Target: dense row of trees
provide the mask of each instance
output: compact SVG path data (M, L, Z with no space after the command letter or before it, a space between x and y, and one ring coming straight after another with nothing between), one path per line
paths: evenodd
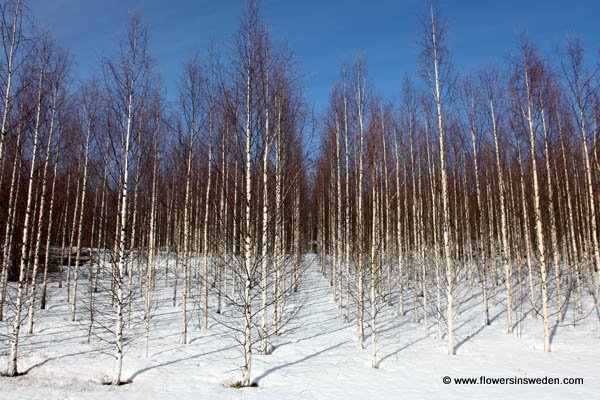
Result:
M12 0L2 4L2 37L6 57L2 65L3 112L0 157L2 255L0 317L12 320L7 376L17 375L18 348L25 311L28 315L27 334L34 334L38 309L63 299L47 298L49 275L54 264L59 270L58 278L66 291L71 321L89 320L89 338L103 329L112 333L117 362L112 384L121 384L124 335L139 302L142 306L147 350L156 291L164 286L173 291L173 304L181 307L181 344L187 343L191 301L201 304L202 328L208 328L209 315L219 321L222 301L231 310L226 319L244 350L242 386L251 384L251 353L269 351L268 338L277 333L293 311L286 308L285 300L297 287L300 274L300 255L307 231L299 212L307 203L307 169L302 136L307 113L290 50L273 45L252 1L248 5L231 51L224 54L193 55L184 63L176 102L168 103L148 49L148 30L134 13L116 55L102 60L98 75L77 87L69 84L69 55L46 34L40 34L29 23L29 11L24 0Z
M445 26L432 6L423 22L419 69L423 85L405 79L399 104L385 104L369 83L364 59L343 67L339 82L334 86L324 120L321 152L316 164L313 213L317 218L313 234L317 238L322 270L328 276L342 315L358 324L358 340L364 348L365 324L370 327L373 367L377 367L376 338L376 315L383 306L394 306L400 315L406 314L405 300L409 295L415 320L428 327L432 318L437 325L438 337L448 340L448 354L454 354L453 319L460 311L460 286L480 286L485 312L482 322L489 324L489 301L500 302L505 309L507 334L515 332L516 312L528 306L533 316L542 315L544 349L550 352L550 331L571 305L582 315L584 295L588 290L599 302L600 256L598 234L600 191L600 100L598 64L585 60L580 40L570 38L554 58L543 58L534 44L522 37L507 66L489 67L459 75L452 68L444 37Z

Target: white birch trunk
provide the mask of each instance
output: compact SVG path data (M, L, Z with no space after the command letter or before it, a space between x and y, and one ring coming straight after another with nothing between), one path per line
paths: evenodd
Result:
M531 165L533 183L534 211L536 242L541 278L542 306L542 312L544 329L544 350L550 353L550 333L548 307L547 278L547 270L544 241L542 215L541 209L537 168L535 145L535 135L533 109L533 97L529 73L529 68L527 64L527 59L525 59L525 66L524 70L527 95L527 116Z
M210 204L211 184L212 164L212 109L209 113L208 151L208 171L206 192L205 201L204 224L203 229L203 277L203 325L204 329L208 329L208 275L209 251L208 232L209 218Z
M37 109L33 134L32 155L28 181L28 185L25 217L23 227L20 261L19 278L17 289L15 305L15 313L13 322L11 335L9 340L10 346L8 361L7 376L18 376L17 366L19 337L21 325L21 316L23 297L26 275L26 269L28 264L29 242L29 237L33 230L32 221L34 189L34 180L36 169L36 160L40 126L41 120L42 98L43 86L45 75L46 60L42 60L42 64L38 84L38 91L36 107Z
M500 206L500 224L501 234L502 262L504 266L506 293L507 325L507 333L512 333L513 329L513 322L512 313L513 309L512 300L512 271L509 259L508 237L506 215L504 179L500 159L500 151L497 130L497 123L493 99L490 99L490 116L492 124L492 129L495 151L496 165Z
M262 247L261 252L261 312L262 316L261 325L261 340L260 351L263 355L267 353L267 338L268 334L267 319L267 289L268 259L269 223L268 200L269 193L268 188L268 162L270 146L269 117L269 67L268 50L266 53L266 72L265 95L264 103L265 109L265 121L264 148L262 164L262 180L263 188L262 221L261 226L262 234L261 243Z
M7 218L6 222L2 253L2 266L0 278L0 321L3 321L4 313L4 307L6 296L8 280L8 272L10 264L10 255L12 248L16 215L16 204L19 191L21 174L20 171L22 164L22 157L16 152L13 162L12 173L9 194L9 198L7 212ZM21 149L23 134L22 125L20 122L17 127L17 149Z
M438 46L437 42L438 38L436 31L436 21L432 13L432 42L434 73L434 94L437 111L439 142L441 186L442 208L442 230L446 277L447 317L448 347L448 354L453 356L454 352L453 319L453 283L454 279L451 261L449 227L450 229L446 167L445 130L442 111L442 104L439 71Z
M358 267L357 274L358 288L357 311L358 337L361 348L365 348L364 339L364 259L363 252L364 240L363 215L363 158L364 144L363 111L363 87L360 81L365 78L361 76L361 65L357 65L357 85L356 92L359 129L359 156L358 190L357 213L358 239Z
M191 173L194 142L195 126L195 104L192 104L192 120L189 129L188 144L186 162L186 177L185 186L184 209L183 234L183 253L182 268L184 276L184 289L182 293L182 330L180 339L180 343L187 344L187 300L189 289L189 272L190 240L191 211L190 200ZM206 258L206 250L205 255Z
M75 321L77 309L77 298L78 278L80 261L83 223L87 188L88 166L88 161L89 153L92 118L88 115L84 154L84 158L83 175L81 187L81 205L79 210L77 234L76 253L73 281L73 290L71 300L71 315L70 317L71 321Z
M4 165L4 150L5 140L7 133L7 126L10 104L11 90L13 75L14 74L13 63L17 41L17 29L21 3L21 0L17 0L15 6L15 10L13 17L8 49L8 57L6 65L6 86L4 91L2 120L0 134L0 165Z
M40 198L40 204L38 213L37 232L37 236L35 240L35 246L32 276L31 278L30 295L28 313L28 333L33 334L34 317L38 271L39 267L39 255L42 239L42 228L45 211L46 197L45 195L47 186L47 173L53 139L55 115L56 111L56 102L58 94L58 77L53 94L53 97L49 131L42 175L42 186ZM48 230L48 235L51 233Z
M250 67L251 63L250 54L248 60L246 80L246 113L245 146L245 195L244 220L245 224L244 229L244 249L243 266L245 270L244 297L244 337L243 341L244 347L244 364L242 368L242 386L249 386L251 378L252 356L252 309L251 298L252 280L253 276L252 271L252 240L251 217L252 191L252 147L251 112L252 84ZM250 46L251 35L249 31L247 39Z

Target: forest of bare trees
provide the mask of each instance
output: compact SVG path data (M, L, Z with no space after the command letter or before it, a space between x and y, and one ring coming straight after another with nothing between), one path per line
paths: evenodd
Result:
M322 271L328 275L341 315L357 320L359 342L364 346L366 320L371 328L372 367L377 367L376 335L378 310L384 305L397 308L399 315L412 312L415 320L425 325L437 324L438 338L447 340L448 355L454 354L453 319L461 311L461 286L480 286L485 312L481 317L486 326L490 323L488 302L502 303L506 310L506 333L515 334L523 313L542 318L544 351L551 351L550 329L562 320L566 308L574 307L583 315L582 296L589 292L599 302L600 269L597 208L599 203L600 109L598 63L586 61L578 38L569 38L553 57L545 58L525 36L521 37L507 65L488 67L462 74L453 70L445 40L445 24L432 6L422 21L420 71L421 84L406 77L398 104L384 102L369 82L364 58L343 66L323 120L322 146L315 166L313 214L317 220L310 234L316 238ZM405 309L406 296L411 296L412 310Z
M294 316L298 304L287 304L302 280L304 253L316 253L320 270L327 277L342 321L355 323L359 346L371 348L371 367L378 368L378 314L387 307L427 327L434 326L449 355L455 355L454 320L460 313L464 291L480 291L484 308L480 323L489 325L491 304L506 308L506 334L517 335L523 317L541 318L544 330L535 333L549 353L552 327L561 322L567 307L584 314L583 297L592 296L600 307L600 77L598 60L589 60L578 38L570 38L548 57L523 35L504 65L487 66L475 71L455 71L447 45L445 21L431 4L421 22L418 79L406 78L395 103L384 100L370 82L366 58L342 65L327 108L314 129L311 111L303 96L302 79L291 50L273 41L254 1L248 2L228 50L191 54L182 65L175 100L169 102L148 45L152 32L135 12L111 55L98 61L98 75L73 85L69 52L34 26L26 0L7 0L1 4L2 57L0 63L2 103L0 147L0 317L9 332L0 338L7 351L6 376L19 376L19 344L24 335L36 335L36 322L53 303L69 304L69 322L88 326L88 340L109 342L117 363L107 384L123 384L124 338L137 319L144 327L147 357L159 292L169 290L169 302L180 310L179 344L188 344L191 320L198 319L199 330L213 323L226 325L242 351L240 386L252 386L252 354L270 354L271 341ZM307 150L311 129L321 134L319 150L312 158ZM60 295L48 296L51 282L60 286Z
M167 106L148 46L148 29L134 13L114 57L101 60L102 76L94 77L77 89L68 84L69 55L48 37L29 26L27 4L19 0L6 2L2 9L3 37L7 58L3 65L2 186L2 317L12 320L7 376L18 375L18 349L24 312L29 315L27 334L35 334L35 317L53 301L68 301L71 321L89 319L91 337L101 313L111 322L101 327L112 332L117 362L112 384L121 384L124 332L130 324L132 303L143 297L147 340L151 324L154 290L160 277L168 280L173 292L173 304L181 305L181 344L186 344L191 300L201 303L202 327L207 329L209 314L221 312L209 309L209 296L235 305L240 321L240 344L244 347L243 385L250 385L252 347L267 353L268 339L286 319L285 300L298 282L301 244L306 243L307 230L295 210L308 203L307 170L302 134L307 116L290 51L273 45L254 5L247 8L231 54L192 55L184 64L176 103ZM47 299L48 273L60 272L60 283L66 291L65 299ZM167 259L166 271L157 271L156 260L161 257Z

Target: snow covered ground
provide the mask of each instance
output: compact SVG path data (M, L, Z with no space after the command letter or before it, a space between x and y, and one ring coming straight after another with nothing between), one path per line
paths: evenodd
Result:
M208 330L199 330L196 318L190 321L189 345L179 344L181 308L172 306L168 293L164 295L154 316L148 358L144 356L143 324L137 322L128 331L123 378L132 380L132 384L116 387L100 385L101 380L112 375L113 362L111 345L94 339L88 345L85 315L77 322L69 322L69 308L64 299L66 293L53 282L49 309L38 313L35 335L23 333L19 369L26 374L16 378L0 377L0 399L21 399L252 399L452 399L557 398L600 398L600 316L588 297L585 307L588 316L582 320L569 310L564 322L553 330L552 353L544 353L541 321L517 313L519 324L512 335L505 334L505 314L501 303L491 309L492 325L483 327L481 296L464 290L462 309L455 321L457 356L446 355L446 340L438 338L435 324L426 330L422 324L415 323L411 304L407 304L408 314L398 318L396 305L384 308L379 315L378 369L371 369L370 337L366 339L367 349L358 346L355 323L345 323L339 315L328 281L321 275L313 255L306 255L307 269L295 301L304 305L295 321L275 341L273 354L253 356L253 379L259 383L259 388L234 389L227 386L240 378L241 353L238 345L226 332L226 328L212 320ZM583 378L585 383L578 385L519 385L442 383L445 376L452 378L526 378ZM4 364L8 350L7 337L2 337L0 352ZM9 334L9 321L0 323L0 335Z

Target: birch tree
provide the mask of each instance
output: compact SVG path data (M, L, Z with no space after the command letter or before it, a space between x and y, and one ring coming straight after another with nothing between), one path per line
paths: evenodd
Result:
M82 96L83 112L81 128L84 132L85 137L83 147L83 173L81 185L81 196L77 226L77 234L76 251L73 282L74 280L73 290L71 300L71 321L76 320L77 306L77 299L78 279L81 255L83 222L86 209L86 196L88 180L88 167L91 137L95 127L98 110L96 99L100 94L93 83L88 87L82 89Z
M23 7L22 0L15 0L13 1L7 1L0 9L1 25L3 52L6 58L5 65L5 84L3 92L3 108L1 125L0 130L0 164L3 171L5 155L5 143L8 121L12 98L12 89L16 66L15 59L21 43L22 35L21 27L23 12ZM0 183L4 175L0 174Z
M443 109L444 91L448 90L446 80L448 76L447 51L444 45L444 26L440 22L431 2L430 3L430 24L426 28L423 44L423 57L426 61L426 71L436 108L440 167L440 174L442 209L442 234L443 254L445 262L446 284L447 312L448 354L453 356L454 352L453 315L453 283L454 279L450 249L450 223L447 174L446 133Z
M120 157L119 162L120 169L119 182L119 208L116 263L115 268L116 275L115 341L115 352L116 362L114 374L111 383L116 386L123 383L121 379L123 358L123 336L124 322L123 315L125 303L124 289L126 265L128 257L127 250L128 213L131 160L133 154L134 124L141 96L147 83L147 76L149 65L149 57L147 51L147 30L141 23L137 15L133 14L124 41L121 45L119 57L114 60L107 60L105 76L107 88L116 106L113 110L114 116L119 122L119 128L118 137L112 138L120 146L119 153Z
M39 146L43 104L43 95L46 83L47 75L47 69L49 65L51 56L50 49L50 44L46 39L41 45L39 56L38 64L33 66L37 73L37 81L35 97L35 120L32 135L32 151L28 178L25 215L23 226L20 260L19 265L19 274L15 305L15 310L10 339L10 351L8 359L7 375L12 377L18 375L17 363L19 339L21 324L21 313L23 305L23 299L26 282L26 270L29 262L30 236L33 232L33 213L34 179L37 166L38 146Z

